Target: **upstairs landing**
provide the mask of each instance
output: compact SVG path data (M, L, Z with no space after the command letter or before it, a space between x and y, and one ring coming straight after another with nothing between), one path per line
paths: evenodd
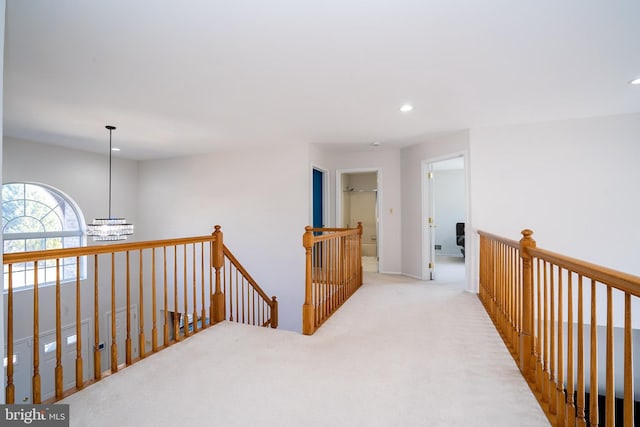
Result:
M224 322L67 398L63 403L71 403L71 425L80 426L341 426L542 426L549 424L476 296L465 292L461 282L447 280L424 282L404 277L366 273L364 286L311 337L291 332Z

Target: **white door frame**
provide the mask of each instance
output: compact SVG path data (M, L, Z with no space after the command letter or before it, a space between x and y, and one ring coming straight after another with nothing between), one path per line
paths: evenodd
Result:
M336 169L336 185L335 189L336 193L336 227L343 227L342 214L342 174L359 173L377 173L377 196L376 200L377 224L377 244L378 266L378 272L382 271L381 267L383 263L383 223L381 212L383 194L382 193L382 172L381 168L356 168L352 169Z
M429 164L460 157L464 158L465 184L465 233L468 234L472 228L469 226L470 214L470 185L469 162L469 154L468 150L463 150L423 160L421 164L421 181L422 207L421 230L422 239L421 258L421 280L429 280L429 270L428 261L424 261L428 258L430 248L433 244L430 238L428 219L431 208L429 201L428 185L426 183L426 176L429 171ZM465 269L466 285L467 290L472 291L471 259L474 254L470 251L471 239L467 235L465 239L466 243Z

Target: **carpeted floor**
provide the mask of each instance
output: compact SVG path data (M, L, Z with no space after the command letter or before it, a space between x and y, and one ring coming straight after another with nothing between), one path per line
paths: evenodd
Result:
M461 281L422 282L404 277L366 273L364 286L312 336L224 322L71 396L61 403L71 403L71 426L461 426L543 426L549 424L475 295L464 292Z

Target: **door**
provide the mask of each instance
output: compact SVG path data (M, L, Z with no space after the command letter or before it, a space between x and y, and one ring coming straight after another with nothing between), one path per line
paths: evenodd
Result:
M312 187L312 224L313 228L323 228L325 223L324 218L324 172L315 168L313 170Z
M428 198L428 216L427 223L429 240L428 259L427 258L428 265L427 267L429 275L429 280L435 280L436 258L435 244L436 240L436 225L434 200L435 200L434 194L435 186L433 176L434 178L433 169L433 164L429 162L426 175Z

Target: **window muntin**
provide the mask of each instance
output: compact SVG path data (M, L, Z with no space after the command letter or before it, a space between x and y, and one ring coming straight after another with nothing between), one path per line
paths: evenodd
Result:
M54 188L39 184L21 182L4 184L2 188L2 217L3 247L4 253L9 253L77 247L84 245L84 220L79 210L72 200ZM34 263L13 264L13 289L29 288L33 286L35 279ZM56 283L56 260L47 260L38 264L38 283L42 285ZM60 275L63 282L75 280L77 272L76 258L60 259ZM80 278L84 280L86 273L84 256L80 260ZM8 290L8 266L4 266L4 290Z

